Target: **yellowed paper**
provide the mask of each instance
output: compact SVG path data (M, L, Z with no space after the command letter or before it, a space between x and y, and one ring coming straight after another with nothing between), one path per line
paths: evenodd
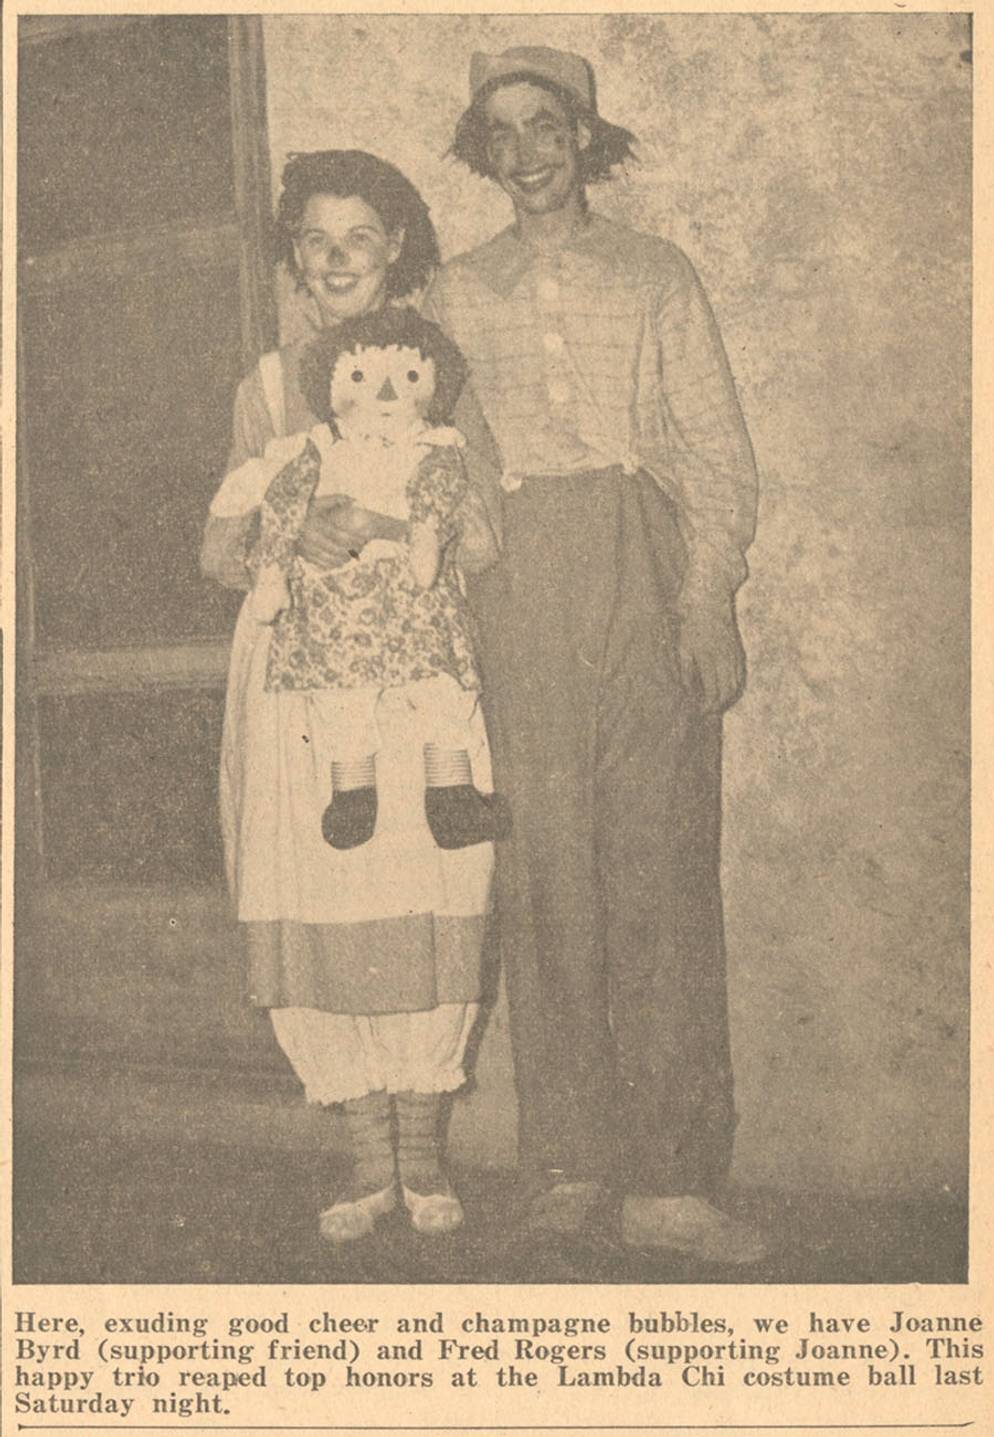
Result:
M990 14L962 5L220 7L9 4L4 11L3 1431L994 1431L990 1365ZM368 149L389 158L421 189L438 231L443 260L476 247L509 223L498 187L471 175L446 153L465 103L471 54L543 44L586 55L596 71L599 113L635 132L641 162L590 192L592 208L648 234L666 235L691 256L715 309L761 472L758 534L738 612L749 660L749 687L725 720L723 878L737 1124L729 1203L772 1241L763 1262L733 1271L657 1249L624 1246L617 1237L527 1246L514 1177L516 1102L505 999L496 986L473 1068L473 1081L453 1102L448 1152L463 1181L467 1226L451 1239L413 1239L400 1215L347 1253L323 1246L316 1230L342 1141L332 1118L306 1104L264 1020L245 1005L241 935L227 908L213 796L231 608L177 547L185 530L168 502L150 500L145 543L124 501L157 470L142 425L149 410L177 432L175 403L158 390L150 316L174 284L177 316L201 294L203 347L165 325L192 435L227 433L235 380L254 363L253 335L289 342L309 332L308 308L283 274L272 282L249 210L274 203L289 155L324 148ZM154 15L189 15L231 87L234 140L218 130L241 185L231 211L211 210L207 173L170 174L160 192L196 196L179 212L151 206L137 223L128 193L163 163L191 115L228 114L207 83L178 95L173 134L157 109L164 87L128 91L118 74L98 100L118 125L120 92L131 96L119 144L93 152L91 185L74 177L71 203L94 208L87 233L64 233L58 195L46 190L45 136L62 126L78 91L53 83L44 105L39 59L87 35L97 45ZM99 436L134 432L135 472L120 483L122 515L99 527L66 498L74 436L99 455ZM223 458L188 449L174 492L195 508L197 537ZM208 353L221 373L192 381Z

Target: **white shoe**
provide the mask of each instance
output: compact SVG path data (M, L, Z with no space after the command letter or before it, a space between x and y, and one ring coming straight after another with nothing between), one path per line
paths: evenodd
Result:
M333 1243L346 1243L358 1240L368 1235L373 1231L377 1218L394 1211L397 1201L396 1183L392 1181L387 1187L377 1192L352 1200L339 1201L321 1213L319 1221L321 1236Z
M762 1260L768 1253L768 1244L759 1230L726 1214L704 1199L696 1196L668 1197L628 1196L624 1199L622 1211L622 1237L628 1246L655 1246L690 1255L718 1264L744 1265Z
M429 1194L420 1194L402 1185L403 1202L410 1215L412 1225L417 1231L425 1234L442 1235L456 1230L464 1223L464 1211L459 1197L450 1186L446 1185L446 1190Z
M595 1181L571 1181L557 1183L539 1194L531 1203L527 1218L527 1226L533 1231L564 1234L578 1234L583 1230L592 1212L604 1199L606 1190L603 1184Z

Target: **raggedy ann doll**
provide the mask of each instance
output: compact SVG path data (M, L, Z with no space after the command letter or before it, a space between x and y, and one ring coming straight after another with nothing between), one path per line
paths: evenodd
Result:
M211 505L212 514L229 516L260 510L260 536L252 561L255 572L252 603L258 621L273 625L266 675L266 689L305 691L315 752L328 764L332 797L321 818L324 839L338 850L357 847L371 839L376 827L377 706L387 692L401 696L424 717L425 817L438 846L452 850L503 837L508 819L501 801L474 788L469 749L470 721L480 696L468 611L450 553L467 484L460 433L445 425L466 378L463 356L438 327L409 308L386 308L323 332L302 358L301 387L313 411L324 421L305 435L273 441L262 459L253 459L226 476ZM321 569L296 555L296 542L312 497L347 494L356 508L406 521L407 542L373 539L341 568Z

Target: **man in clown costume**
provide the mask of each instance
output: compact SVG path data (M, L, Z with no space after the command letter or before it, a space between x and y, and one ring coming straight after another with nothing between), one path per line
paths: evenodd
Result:
M514 832L499 854L498 910L520 1110L519 1158L531 1227L548 1232L612 1231L618 1219L625 1243L684 1252L717 1264L755 1263L766 1251L762 1237L716 1202L730 1162L734 1124L719 867L722 714L742 692L745 666L734 610L756 515L756 476L752 452L717 326L693 267L676 245L607 220L588 207L587 190L632 154L633 135L600 118L591 66L581 57L541 46L472 57L469 107L458 124L451 152L475 173L498 184L513 204L513 222L495 238L442 267L425 307L460 347L503 462L503 545L500 563L471 583L499 786L510 801Z

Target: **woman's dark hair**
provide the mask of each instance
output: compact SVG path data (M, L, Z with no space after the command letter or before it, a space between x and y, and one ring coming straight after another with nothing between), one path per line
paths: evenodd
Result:
M485 178L493 178L494 174L488 153L488 132L485 111L485 103L496 90L508 85L527 83L551 93L565 110L575 136L580 122L590 131L590 143L578 153L579 174L583 185L609 180L613 166L636 159L634 147L637 142L634 133L605 121L594 111L586 107L568 90L543 76L526 70L495 77L481 87L458 123L449 153L467 165L472 172Z
M283 261L301 288L304 284L294 253L294 244L308 200L322 193L346 198L356 196L375 210L389 234L404 229L402 252L387 274L386 291L388 298L401 298L425 286L441 259L428 207L413 184L392 165L366 152L353 149L291 154L284 170L274 229L275 259Z
M352 318L324 331L310 343L300 359L300 388L313 414L335 427L329 392L332 375L339 358L359 347L398 347L416 349L423 359L433 359L437 385L427 417L434 425L449 422L468 373L466 362L458 348L438 326L409 307L388 306L380 310Z

